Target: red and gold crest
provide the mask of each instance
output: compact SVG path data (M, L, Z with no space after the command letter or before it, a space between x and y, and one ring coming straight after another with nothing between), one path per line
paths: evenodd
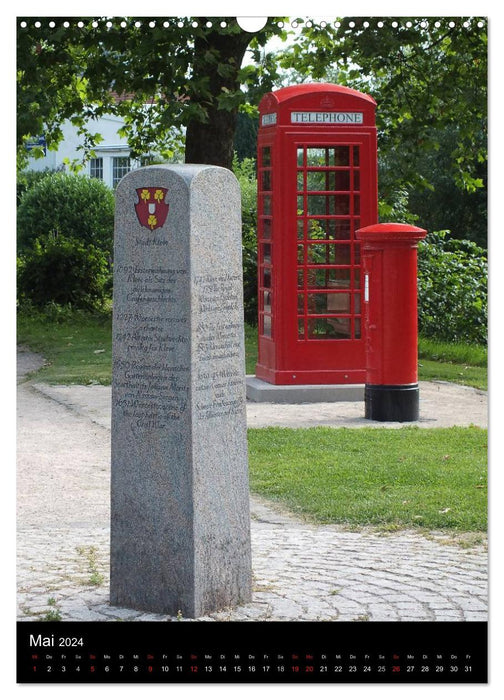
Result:
M163 226L166 220L170 205L166 202L167 188L157 187L145 187L136 189L139 201L135 206L138 219L141 225L152 231Z

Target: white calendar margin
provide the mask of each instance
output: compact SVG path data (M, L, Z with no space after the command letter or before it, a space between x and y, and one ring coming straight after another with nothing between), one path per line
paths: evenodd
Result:
M69 7L68 1L42 3L28 0L3 10L1 26L2 59L0 66L2 81L8 98L1 121L6 164L0 181L11 202L15 202L15 152L11 144L15 143L15 84L15 36L14 25L16 16L194 16L227 16L250 17L274 16L328 18L339 16L485 16L489 18L490 81L490 274L491 384L490 393L490 543L494 545L490 550L490 682L488 686L439 685L305 684L298 686L291 684L206 684L194 685L168 684L150 685L147 691L150 697L185 699L206 693L218 694L220 698L277 698L284 695L294 700L314 694L319 698L352 698L371 697L375 700L403 697L449 698L453 695L462 699L478 696L500 697L504 688L504 645L502 641L504 622L503 584L501 551L504 534L503 510L504 488L502 446L493 433L501 421L498 398L504 386L504 373L499 326L502 322L501 302L504 295L494 278L502 263L504 227L496 221L495 200L499 202L503 179L497 168L499 160L504 157L502 119L495 118L501 113L500 96L502 81L498 79L504 60L500 35L504 30L504 12L497 2L442 1L428 0L418 3L353 0L345 13L345 3L332 1L301 2L296 0L242 2L189 0L185 3L151 2L148 6L129 0L85 3ZM0 686L9 690L9 697L63 698L76 697L110 698L120 694L121 698L137 698L146 685L71 685L16 685L14 677L16 661L15 638L15 603L13 593L15 574L15 528L15 417L5 419L5 413L15 416L15 382L9 381L6 408L3 412L4 424L3 480L7 480L8 488L2 488L2 505L4 532L7 543L7 574L2 577L1 586L4 614L0 644L1 664ZM15 265L15 236L5 235L15 231L15 212L11 206L5 214L2 228L4 232L1 279L3 321L8 331L1 352L5 378L15 378Z

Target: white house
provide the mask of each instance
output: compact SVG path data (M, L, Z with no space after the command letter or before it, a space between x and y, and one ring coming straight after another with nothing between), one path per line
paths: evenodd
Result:
M93 131L101 134L103 140L94 150L96 156L88 161L80 172L100 179L113 189L124 175L132 169L140 166L140 162L130 158L130 150L125 138L119 136L118 131L124 124L123 120L119 117L111 115L106 115L93 122ZM67 158L70 162L82 159L82 151L78 151L78 146L83 144L83 139L78 135L77 128L69 122L65 122L62 127L63 138L56 151L46 150L46 155L41 158L30 158L28 169L34 171L65 169L65 161Z

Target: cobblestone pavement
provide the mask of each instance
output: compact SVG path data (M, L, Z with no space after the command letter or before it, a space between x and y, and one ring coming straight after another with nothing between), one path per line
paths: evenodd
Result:
M226 620L369 620L373 621L432 620L487 620L487 555L485 542L449 539L441 533L419 534L410 530L386 534L366 529L351 533L337 526L318 526L303 522L254 496L251 503L254 591L252 603L236 609L220 611L205 619ZM50 388L21 381L33 358L26 355L21 363L18 390L18 620L32 620L56 617L65 620L164 620L168 617L109 606L108 599L110 432L105 407L99 416L93 407L92 392L87 392L87 408L78 396L82 388L67 393L65 401ZM104 388L95 386L95 394Z

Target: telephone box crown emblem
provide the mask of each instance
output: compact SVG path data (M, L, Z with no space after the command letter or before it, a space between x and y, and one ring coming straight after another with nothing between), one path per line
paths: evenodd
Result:
M138 197L138 203L135 204L136 213L140 224L152 231L163 226L166 220L169 209L169 205L166 201L166 196L169 189L160 187L144 187L136 189Z

